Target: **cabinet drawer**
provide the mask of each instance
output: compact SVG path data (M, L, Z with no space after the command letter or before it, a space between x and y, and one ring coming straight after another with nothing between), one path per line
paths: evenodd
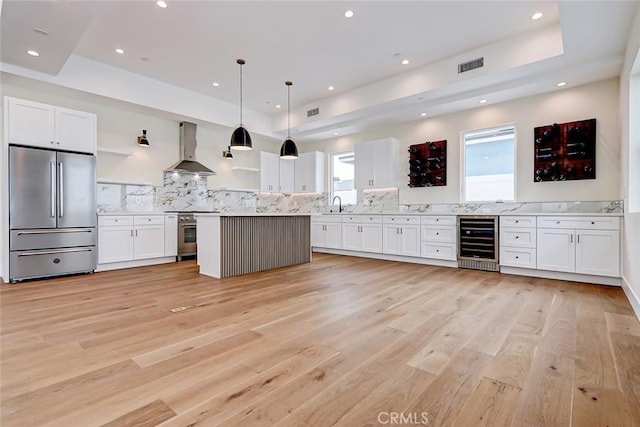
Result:
M513 247L536 248L536 228L527 228L505 227L500 229L500 245L503 246Z
M152 216L134 216L134 225L164 225L164 216L162 215L156 215Z
M424 258L432 258L437 259L450 260L455 261L457 258L456 243L430 243L422 242L421 247L421 256Z
M587 230L591 229L612 230L619 230L619 217L608 217L604 216L600 217L595 216L593 217L574 217L564 216L560 217L546 216L539 216L537 219L537 226L541 228L566 228L573 229L577 228Z
M382 216L380 215L342 215L342 223L382 223Z
M456 225L456 216L439 216L423 215L421 218L421 225Z
M101 227L110 226L114 226L133 225L133 216L98 216L98 225Z
M521 248L501 247L500 254L500 265L536 269L536 249Z
M421 226L421 241L426 242L437 242L456 243L456 227L450 226L445 227L427 226Z
M420 216L384 216L382 221L386 224L420 224Z
M315 215L311 217L311 222L314 223L341 223L342 221L342 215Z
M536 227L536 216L500 216L500 227L509 227L532 228Z

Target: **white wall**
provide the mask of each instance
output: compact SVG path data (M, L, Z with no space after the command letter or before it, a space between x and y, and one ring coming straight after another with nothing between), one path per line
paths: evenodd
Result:
M234 161L222 159L222 151L226 150L233 129L180 116L128 103L7 74L2 74L2 95L15 97L95 113L98 117L98 148L115 149L134 153L128 157L98 152L97 161L98 180L131 183L145 183L159 186L163 184L163 170L179 161L179 121L192 121L198 124L197 138L198 144L196 154L197 160L218 173L208 179L211 188L259 188L259 174L243 171L232 171L231 166L259 167L259 150L278 152L281 142L257 135L252 135L254 150L241 153L234 151ZM136 137L142 133L142 129L146 129L150 147L137 146Z
M232 166L259 167L259 151L279 152L281 142L254 134L252 136L254 150L247 152L234 152L234 161L222 159L222 151L226 149L233 129L209 123L200 122L173 114L74 90L1 72L0 97L8 96L95 113L98 118L98 148L109 148L132 152L132 156L126 157L99 152L97 156L97 172L100 180L113 182L146 183L158 186L163 186L163 170L179 160L179 122L184 120L198 123L196 158L218 174L208 178L209 188L259 189L259 174L255 172L233 171ZM7 278L8 260L8 211L6 181L6 153L0 149L0 212L2 219L0 230L0 240L3 254L0 258L0 276ZM147 129L150 148L137 146L136 139L143 129ZM0 111L5 107L0 101Z
M637 316L640 320L640 261L640 207L640 123L637 118L640 111L640 7L636 14L626 50L625 61L621 75L620 101L621 115L621 147L623 160L620 174L621 178L625 202L622 273L624 289L634 308Z
M622 197L619 181L620 158L619 105L619 79L610 79L592 84L555 90L549 93L445 115L394 125L380 126L367 132L309 144L300 144L301 151L318 150L328 152L336 152L348 150L358 143L390 136L400 139L400 188L399 197L402 204L447 203L460 202L460 135L462 131L512 123L516 125L517 139L517 159L516 196L518 201L585 201L616 200ZM533 183L533 176L533 128L539 126L592 118L597 118L596 167L597 179L574 181ZM447 186L426 188L408 188L408 158L407 149L409 145L440 139L448 140L447 177Z

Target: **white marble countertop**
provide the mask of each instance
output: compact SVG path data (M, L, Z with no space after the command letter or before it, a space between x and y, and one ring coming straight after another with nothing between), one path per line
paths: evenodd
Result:
M150 211L146 212L138 212L140 211L132 212L123 211L121 212L106 212L96 214L99 216L139 216L160 215L164 215L177 214L177 212Z
M361 215L370 216L377 215L400 216L603 216L622 217L624 213L597 213L575 212L563 212L559 213L547 212L503 212L499 213L491 212L473 212L469 213L461 212L444 212L440 213L434 212L395 212L373 213L347 213L343 212L341 213L330 213L322 214L328 216L345 215L349 216L356 215Z
M250 216L255 217L263 217L286 216L319 216L322 214L316 213L256 213L248 212L246 213L194 213L195 217L244 217Z

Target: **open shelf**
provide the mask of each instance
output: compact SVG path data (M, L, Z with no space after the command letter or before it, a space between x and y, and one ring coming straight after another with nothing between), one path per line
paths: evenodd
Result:
M254 168L238 166L235 166L231 168L233 171L237 170L244 171L253 172L257 172L261 171L257 168Z
M96 150L100 153L112 154L113 155L126 157L130 156L134 153L130 151L129 151L107 148L99 148Z

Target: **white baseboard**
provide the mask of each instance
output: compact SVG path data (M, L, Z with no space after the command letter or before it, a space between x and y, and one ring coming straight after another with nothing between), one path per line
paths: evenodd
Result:
M622 278L622 288L629 301L636 316L640 321L640 296L636 294L631 286L624 276Z
M427 265L431 265L458 268L457 261L440 260L436 259L403 256L386 254L337 249L327 248L321 248L313 247L313 252L326 253L340 255L352 256L377 259L383 260L405 262Z
M144 266L161 264L175 262L177 257L172 256L171 257L153 258L149 259L135 260L129 261L100 264L97 265L96 272L106 271L127 268Z
M621 286L621 279L614 277L599 276L571 273L521 268L500 266L500 273L527 276L545 278L563 280L613 286Z

